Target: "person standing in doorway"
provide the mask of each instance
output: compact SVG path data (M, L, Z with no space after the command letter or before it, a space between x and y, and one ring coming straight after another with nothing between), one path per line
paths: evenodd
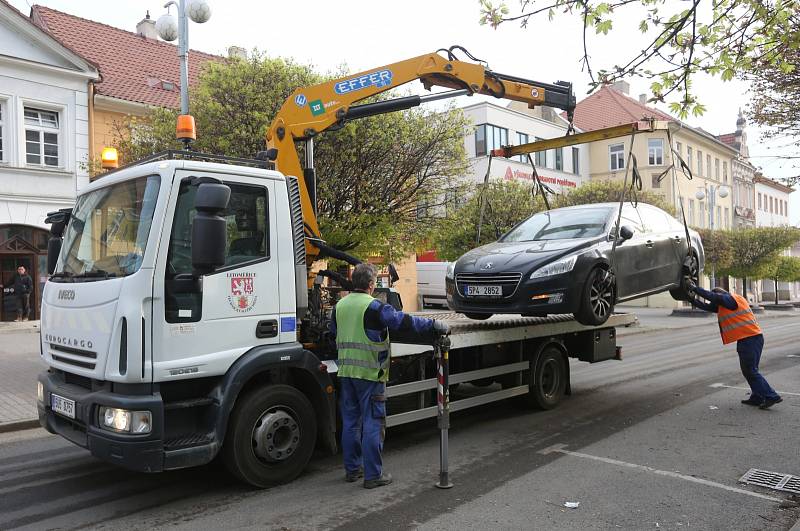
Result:
M696 286L690 278L686 283L694 305L706 311L717 313L720 332L723 344L737 342L737 351L740 361L740 368L751 389L751 396L741 402L746 405L757 406L761 409L767 409L783 400L759 371L759 364L764 344L763 334L746 299L738 294L732 294L717 286L711 292ZM705 300L699 300L698 296Z
M30 316L30 295L33 290L33 282L30 276L28 275L25 267L21 265L17 268L17 273L13 280L13 285L14 293L17 305L17 316L16 321L28 321Z

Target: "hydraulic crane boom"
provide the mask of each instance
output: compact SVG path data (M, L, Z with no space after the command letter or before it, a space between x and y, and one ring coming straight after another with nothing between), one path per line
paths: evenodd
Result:
M308 240L320 240L315 207L316 201L316 181L313 162L313 137L332 128L340 127L349 120L411 108L428 101L463 95L482 94L526 103L532 107L540 105L564 109L571 118L576 105L571 83L559 82L552 84L538 82L493 72L483 64L462 61L455 58L453 50L462 48L452 47L443 55L437 52L423 55L308 87L298 88L287 98L267 132L268 156L275 161L276 168L286 175L298 176L301 186L301 200L307 240L305 245L310 264L319 254L319 249ZM428 90L435 86L455 89L448 92L426 96L411 96L355 106L354 103L398 87L416 79L420 80ZM299 140L305 142L305 167L301 163L296 144Z

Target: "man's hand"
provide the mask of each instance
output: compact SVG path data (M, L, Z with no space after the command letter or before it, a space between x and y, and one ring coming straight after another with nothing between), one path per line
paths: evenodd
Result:
M450 334L450 327L444 321L434 320L433 325L433 329L435 333L439 336L446 336Z

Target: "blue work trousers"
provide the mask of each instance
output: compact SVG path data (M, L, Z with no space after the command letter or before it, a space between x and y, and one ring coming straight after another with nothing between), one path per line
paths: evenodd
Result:
M386 423L385 386L384 382L376 382L355 378L341 377L340 406L343 424L341 445L343 452L345 471L352 473L364 466L364 480L372 480L382 477L382 454Z
M737 352L739 356L741 370L751 389L751 400L761 402L767 399L774 400L780 397L759 371L759 365L764 343L763 335L758 335L739 340L737 343Z

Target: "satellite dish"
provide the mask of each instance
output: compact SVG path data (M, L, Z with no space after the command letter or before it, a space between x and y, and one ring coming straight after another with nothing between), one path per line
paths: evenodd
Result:
M205 23L211 18L211 10L207 0L189 0L187 4L186 11L187 14L192 21L196 23Z
M162 15L156 22L155 28L160 38L166 41L175 41L178 37L178 28L176 20L169 14Z

